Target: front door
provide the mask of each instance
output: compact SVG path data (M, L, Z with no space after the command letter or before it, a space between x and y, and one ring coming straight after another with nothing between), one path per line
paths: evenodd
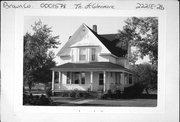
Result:
M98 91L103 91L104 80L103 73L99 73L99 84Z

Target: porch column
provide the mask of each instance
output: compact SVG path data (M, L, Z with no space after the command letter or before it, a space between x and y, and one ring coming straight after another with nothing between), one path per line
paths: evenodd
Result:
M123 85L125 85L125 73L123 71L122 75L123 77L122 76Z
M90 72L90 79L91 87L91 91L93 91L93 72Z
M61 86L60 87L61 83L61 72L59 72L59 90Z
M122 72L121 75L121 85L122 83L121 91L124 91L125 80L124 77L124 72Z
M104 71L103 74L104 74L103 77L104 81L103 79L104 83L102 84L104 84L103 89L104 93L106 89L106 71Z
M73 72L70 72L70 84L72 84L72 82Z
M54 71L52 71L52 94L54 94Z

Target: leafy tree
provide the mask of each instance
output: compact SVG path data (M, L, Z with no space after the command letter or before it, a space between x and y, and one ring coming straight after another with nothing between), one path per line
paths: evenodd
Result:
M158 19L155 17L131 17L133 18L129 18L125 21L126 25L123 28L123 30L119 30L119 32L118 36L120 41L119 42L117 45L119 46L127 49L127 45L129 44L132 46L138 47L137 48L139 53L141 58L142 58L148 54L152 63L157 65L158 53ZM135 61L138 59L136 58L132 59ZM133 55L136 56L138 55Z
M48 51L53 48L57 48L57 45L60 44L58 40L59 36L52 36L52 28L47 25L43 25L43 24L40 20L33 25L32 26L33 34L27 33L24 36L24 75L23 73L24 79L24 84L28 84L30 91L34 82L39 82L46 83L50 81L51 79L51 72L49 69L54 66L55 66L55 62L53 61L54 55L55 54L51 51Z
M139 52L137 51L133 51L129 57L129 62L131 62L134 66L137 60L138 60Z
M148 64L149 63L145 63L143 64L135 65L131 65L131 67L130 67L132 71L136 72L139 77L138 80L139 80L138 84L139 83L145 86L145 89L148 94L148 89L157 89L157 72L156 65Z

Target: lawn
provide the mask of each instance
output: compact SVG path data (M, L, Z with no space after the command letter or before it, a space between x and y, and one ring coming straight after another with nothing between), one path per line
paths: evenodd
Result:
M157 99L105 99L107 100L99 99L80 99L72 98L56 97L52 97L52 99L54 103L54 105L61 106L114 106L131 107L156 107L157 105Z

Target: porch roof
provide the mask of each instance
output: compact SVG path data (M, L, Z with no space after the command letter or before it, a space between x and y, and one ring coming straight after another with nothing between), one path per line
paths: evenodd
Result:
M131 73L133 74L133 72L131 70L127 69L120 65L109 62L91 62L89 63L67 63L57 66L53 68L51 68L51 70L58 71L117 71L115 72L119 71Z

